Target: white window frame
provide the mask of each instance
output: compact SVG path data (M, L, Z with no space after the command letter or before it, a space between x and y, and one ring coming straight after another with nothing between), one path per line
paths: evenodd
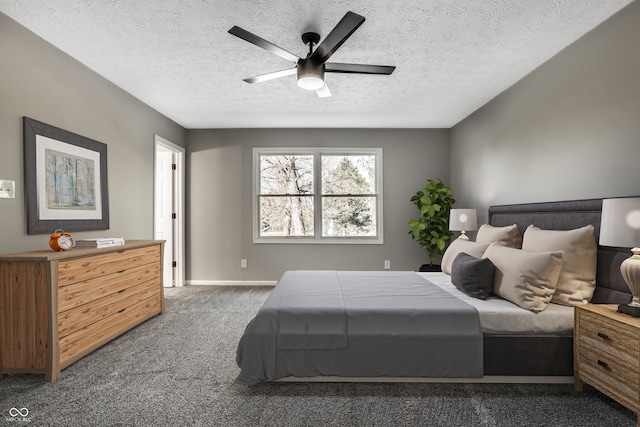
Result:
M253 243L320 244L383 244L383 148L356 148L322 147L254 147L253 152L253 186L252 190L253 210L252 224L253 232ZM321 155L364 155L375 155L376 161L376 195L377 199L376 208L376 236L322 237L322 202L323 196L321 192L322 179L321 174ZM261 237L259 233L260 179L260 155L297 155L314 155L314 236Z

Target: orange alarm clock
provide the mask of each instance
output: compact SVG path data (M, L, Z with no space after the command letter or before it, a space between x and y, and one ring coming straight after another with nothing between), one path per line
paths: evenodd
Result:
M68 250L74 247L74 241L70 233L68 233L61 229L57 229L50 237L49 246L55 251L63 251Z

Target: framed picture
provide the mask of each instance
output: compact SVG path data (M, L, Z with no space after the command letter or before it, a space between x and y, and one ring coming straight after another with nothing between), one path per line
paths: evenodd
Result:
M69 232L92 230L103 230L109 228L109 213L107 171L107 145L102 143L26 117L23 117L25 189L25 197L27 205L27 234L38 234L53 233L57 228Z

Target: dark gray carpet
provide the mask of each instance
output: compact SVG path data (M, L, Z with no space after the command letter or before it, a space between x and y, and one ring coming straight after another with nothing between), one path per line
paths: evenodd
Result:
M589 387L582 393L573 392L573 385L429 384L396 384L314 383L264 384L249 388L233 383L238 371L235 361L236 345L245 326L257 311L270 291L269 287L218 287L194 286L166 291L166 314L150 320L64 370L61 379L47 385L39 375L13 375L0 382L0 425L28 425L9 414L11 408L27 408L31 426L293 426L636 426L636 418L633 413Z

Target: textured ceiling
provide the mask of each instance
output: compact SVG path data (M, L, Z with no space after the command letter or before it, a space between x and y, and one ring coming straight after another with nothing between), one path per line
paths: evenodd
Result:
M0 0L0 11L147 104L187 128L298 127L367 127L412 128L451 127L627 4L632 0L403 0L344 0L307 2L271 0L130 0ZM331 58L331 62L366 63L397 66L391 77L328 73L325 79L334 96L320 99L315 94L296 87L295 76L251 85L241 79L290 67L294 64L226 33L235 24L301 57L308 51L299 37L304 31L315 30L323 39L348 10L364 16L367 20Z

